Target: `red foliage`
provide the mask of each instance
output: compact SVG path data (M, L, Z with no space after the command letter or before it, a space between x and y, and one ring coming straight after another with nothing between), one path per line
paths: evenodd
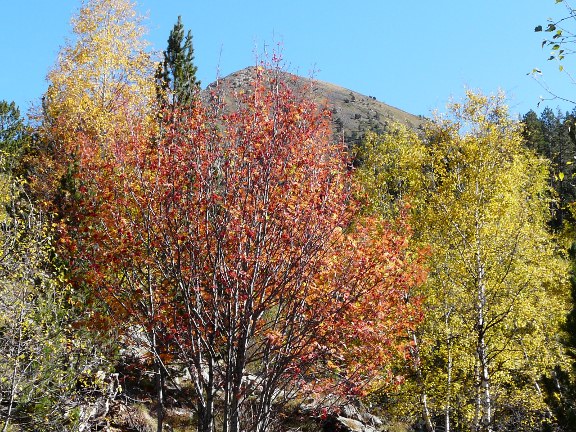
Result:
M409 254L410 228L393 229L381 221L369 218L358 219L344 147L331 141L329 114L293 91L277 72L259 68L249 92L237 96L238 110L228 111L213 101L166 113L157 137L151 137L135 128L132 135L101 142L85 139L79 147L76 179L83 192L77 214L80 223L70 232L74 253L73 266L108 304L116 317L129 323L142 325L158 347L167 347L194 370L199 400L222 387L230 402L240 406L254 389L247 388L243 376L250 369L264 393L294 380L316 388L337 383L344 392L360 395L373 377L381 377L392 357L401 353L405 335L419 319L420 307L408 294L424 275L417 257Z

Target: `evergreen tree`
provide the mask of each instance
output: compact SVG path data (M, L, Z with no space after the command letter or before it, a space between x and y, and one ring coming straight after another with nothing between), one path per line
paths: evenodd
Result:
M0 101L0 149L2 161L3 162L0 168L3 172L8 172L12 170L23 153L30 138L30 133L24 122L20 116L20 111L14 102Z
M549 185L557 193L557 201L551 203L552 216L549 225L556 230L561 229L566 221L573 222L573 217L570 210L570 205L576 201L576 184L574 180L576 173L575 157L576 153L576 143L572 138L575 113L569 114L555 113L549 108L545 108L539 117L532 111L523 116L525 145L550 161Z
M179 104L183 106L190 105L194 98L195 93L200 86L200 82L196 77L197 67L193 64L194 56L194 52L192 42L192 35L190 30L184 37L184 28L180 15L169 36L167 49L164 53L164 60L159 66L157 73L157 84L158 98L165 104Z
M524 125L523 134L528 147L534 150L539 154L548 158L549 158L549 147L544 132L543 122L533 110L531 110L523 116L522 121Z

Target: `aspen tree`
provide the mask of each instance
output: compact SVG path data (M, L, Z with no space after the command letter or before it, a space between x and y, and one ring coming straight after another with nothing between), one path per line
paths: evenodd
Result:
M372 211L388 213L409 199L411 205L411 220L417 240L430 246L430 276L423 288L426 319L415 336L418 357L415 384L419 390L421 402L427 402L421 412L433 412L425 421L430 431L436 427L491 431L500 425L511 422L512 415L522 411L525 423L538 422L536 414L545 410L539 382L541 375L551 368L559 354L555 336L566 307L565 263L560 257L546 226L548 216L547 163L522 146L521 126L509 118L502 96L488 97L469 92L465 102L451 105L451 117L431 122L426 129L423 143L415 133L398 126L381 137L369 136L362 156L364 164L359 171L359 177L369 195Z

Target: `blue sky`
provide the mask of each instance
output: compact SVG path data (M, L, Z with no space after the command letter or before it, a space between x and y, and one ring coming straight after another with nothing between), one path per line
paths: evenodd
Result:
M306 76L313 71L316 78L349 88L415 114L429 115L433 109L443 110L448 99L461 97L466 87L489 93L505 90L512 112L521 114L536 108L540 97L547 94L528 73L535 67L543 70L546 81L558 93L570 97L576 88L558 69L557 65L547 61L548 51L539 47L543 36L532 31L537 24L545 24L547 17L560 17L565 10L553 0L485 0L481 2L446 0L404 2L383 0L359 1L287 0L281 1L245 0L196 1L192 0L140 0L137 7L140 12L148 15L149 39L154 50L164 50L169 32L180 14L187 29L192 29L198 74L204 86L213 81L218 73L223 76L255 63L256 55L280 42L289 70ZM45 76L56 60L59 49L70 35L70 18L80 5L80 0L22 0L18 2L4 0L0 7L0 99L15 100L23 110L39 99L46 88ZM571 110L570 105L551 100L548 106ZM565 66L575 72L576 65L572 57Z

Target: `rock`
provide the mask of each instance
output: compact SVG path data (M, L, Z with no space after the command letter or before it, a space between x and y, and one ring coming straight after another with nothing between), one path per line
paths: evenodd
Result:
M351 404L347 404L341 407L341 413L343 417L345 417L357 420L361 420L361 414L356 406L355 406Z
M344 417L356 420L364 424L372 427L378 429L383 425L383 421L378 417L370 413L365 406L358 401L354 403L349 403L341 407L340 412L341 416Z
M157 428L156 420L151 416L146 408L142 405L126 405L119 401L115 401L110 411L110 417L109 422L110 428L110 432L114 429L124 431L155 432Z
M365 425L359 421L349 418L339 416L335 419L346 429L343 429L349 432L365 432L366 430Z
M345 400L341 397L336 395L328 394L330 395L319 396L317 395L309 397L300 403L300 412L305 415L312 416L318 415L323 409L325 409L330 412L337 411L339 407L343 406L345 404Z
M361 416L361 419L363 423L370 425L378 429L379 428L383 426L384 422L378 417L368 412L364 412Z
M100 387L99 391L100 395L92 402L79 405L79 422L78 431L81 432L92 430L94 425L102 425L107 423L107 417L109 413L111 404L113 402L120 390L119 377L118 373L112 373L107 376L105 372L101 371L97 371L92 378L87 374L84 379L92 379L92 385Z

